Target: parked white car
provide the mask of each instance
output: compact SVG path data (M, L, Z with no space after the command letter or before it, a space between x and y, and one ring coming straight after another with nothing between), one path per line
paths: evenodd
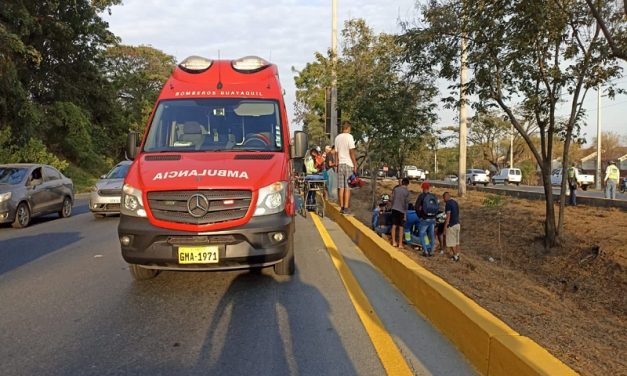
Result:
M488 178L489 171L485 170L477 169L468 169L466 173L467 184L471 184L474 186L478 184L482 184L485 186L487 186L489 182L489 176Z
M522 178L522 173L520 169L516 168L502 168L497 174L493 176L491 180L494 185L499 184L504 184L506 185L510 183L516 184L517 186L520 185Z
M595 183L594 176L589 174L584 174L581 169L577 168L576 176L580 187L585 191L589 186L593 186ZM562 179L562 174L563 170L561 169L554 169L551 174L551 185L561 185Z
M403 177L405 177L409 179L420 180L424 180L426 179L426 175L424 170L420 169L419 170L416 166L410 165L408 165L403 167Z

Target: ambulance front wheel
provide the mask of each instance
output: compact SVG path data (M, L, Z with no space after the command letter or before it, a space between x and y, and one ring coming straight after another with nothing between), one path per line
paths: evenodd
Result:
M294 243L293 234L290 235L287 245L287 250L286 255L283 260L278 263L274 265L274 270L277 275L293 275L295 272L295 262L294 247Z
M151 279L155 277L159 274L159 270L153 269L147 269L140 266L136 264L129 264L129 270L133 278L137 281L142 281Z

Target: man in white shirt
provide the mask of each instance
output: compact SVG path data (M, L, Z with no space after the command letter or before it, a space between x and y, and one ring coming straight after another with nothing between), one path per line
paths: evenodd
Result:
M339 202L342 214L348 214L348 210L350 201L350 188L348 184L348 179L352 174L357 172L357 164L355 154L355 142L353 137L350 133L351 129L351 123L348 121L342 121L342 133L335 138L335 144L338 166L338 176Z

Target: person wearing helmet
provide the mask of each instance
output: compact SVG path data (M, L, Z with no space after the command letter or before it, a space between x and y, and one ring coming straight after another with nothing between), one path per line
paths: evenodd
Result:
M610 161L606 169L606 172L604 180L605 184L605 198L608 199L612 199L612 200L616 198L616 188L618 184L620 177L620 171L616 165L614 161Z

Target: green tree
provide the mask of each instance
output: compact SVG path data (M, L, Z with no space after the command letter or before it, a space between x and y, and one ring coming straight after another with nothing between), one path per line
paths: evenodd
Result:
M143 130L155 102L161 89L173 70L176 64L175 58L149 46L137 46L117 45L107 49L104 54L103 66L106 77L112 84L116 94L116 99L122 106L124 113L124 121L131 130Z
M443 2L432 1L423 9L424 23L408 30L403 37L408 58L415 70L435 69L440 77L456 82L459 70L459 40L464 37L468 42L468 62L473 74L472 79L461 89L478 98L475 107L479 109L498 107L506 114L516 130L524 139L540 167L546 199L545 244L547 248L554 246L563 227L565 179L562 183L562 192L560 200L559 220L556 219L550 180L551 162L554 157L554 138L564 139L562 160L567 166L569 145L578 138L578 132L586 114L581 105L589 89L601 84L606 85L610 97L619 90L611 80L621 76L621 70L605 39L600 37L601 29L583 0L516 0L505 2L497 0L481 0L473 2L451 0ZM525 124L527 119L534 119L540 139L539 146L534 143L533 135L526 132ZM562 120L556 116L557 105L564 101L570 102L570 113ZM521 108L523 116L516 113L515 108ZM452 86L459 91L459 85Z

